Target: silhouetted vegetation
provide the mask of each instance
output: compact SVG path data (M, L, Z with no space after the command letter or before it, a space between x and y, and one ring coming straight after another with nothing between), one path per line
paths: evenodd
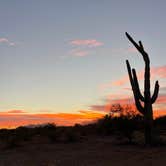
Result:
M153 143L153 135L154 137L153 128L153 110L152 105L156 100L158 96L159 88L159 86L158 81L156 81L153 95L151 95L150 78L150 59L148 55L145 51L143 45L141 41L137 44L127 32L126 31L126 35L129 40L136 48L141 54L145 63L144 85L144 95L142 95L140 90L136 73L136 71L133 67L132 71L128 60L126 60L127 70L128 68L128 73L132 89L135 101L135 104L139 112L143 115L144 119L145 131L145 144L148 145L154 144ZM145 104L142 105L141 102Z
M78 124L73 125L75 126L57 126L54 124L48 124L39 126L27 127L19 127L15 129L0 129L0 141L1 147L8 148L13 148L25 145L29 143L33 144L40 143L73 143L87 140L91 137L99 137L104 138L103 137L113 138L115 141L115 143L132 144L134 143L143 144L143 141L140 141L141 136L144 131L144 117L137 113L129 106L123 107L119 104L116 104L111 107L110 113L106 115L102 118L93 123L84 125ZM163 145L164 141L166 138L166 116L160 117L154 120L154 127L153 132L155 136L153 141L158 145Z

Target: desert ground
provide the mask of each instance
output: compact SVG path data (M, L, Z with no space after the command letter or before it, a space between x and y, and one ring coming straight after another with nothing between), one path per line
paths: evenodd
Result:
M151 147L146 147L142 145L136 145L118 144L110 137L93 137L86 140L80 142L70 143L42 143L42 141L39 143L32 142L31 144L25 144L11 149L0 149L0 166L141 166L158 166L156 165L165 166L166 164L166 146Z

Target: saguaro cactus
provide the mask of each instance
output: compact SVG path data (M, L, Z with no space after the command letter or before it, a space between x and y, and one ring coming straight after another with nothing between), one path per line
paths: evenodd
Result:
M151 95L150 84L150 60L148 55L145 51L143 45L141 41L138 42L140 43L136 43L128 33L126 31L126 35L129 40L136 48L141 54L143 58L145 64L144 83L144 94L142 95L140 90L136 73L136 71L133 67L132 71L128 60L126 60L126 62L129 78L131 85L135 101L136 108L137 108L139 112L143 115L145 124L145 144L150 145L152 144L152 140L153 134L152 136L153 118L153 110L152 105L156 100L158 96L159 88L158 80L157 82L156 80L155 87L152 97Z

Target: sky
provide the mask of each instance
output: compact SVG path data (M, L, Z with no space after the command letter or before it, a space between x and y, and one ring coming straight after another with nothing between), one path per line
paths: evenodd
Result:
M125 60L128 59L132 67L136 68L139 78L141 91L143 91L143 75L144 63L141 56L127 39L125 35L126 30L136 41L141 40L151 59L151 89L153 93L155 79L159 80L160 88L160 93L157 102L154 107L155 114L166 114L166 51L165 47L166 35L166 21L165 17L166 13L165 7L166 1L162 0L155 1L151 0L101 0L43 0L0 0L0 104L0 127L10 127L37 123L54 122L61 125L67 125L86 122L102 116L109 111L109 106L117 102L133 104L132 94L125 64Z

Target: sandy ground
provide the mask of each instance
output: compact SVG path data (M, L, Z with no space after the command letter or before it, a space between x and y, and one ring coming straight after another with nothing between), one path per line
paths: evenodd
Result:
M112 143L111 139L107 138L94 138L87 141L80 142L76 143L70 143L64 144L66 143L46 144L28 144L12 149L4 150L0 150L0 166L166 166L166 147L161 147L149 148L139 145L116 145Z

